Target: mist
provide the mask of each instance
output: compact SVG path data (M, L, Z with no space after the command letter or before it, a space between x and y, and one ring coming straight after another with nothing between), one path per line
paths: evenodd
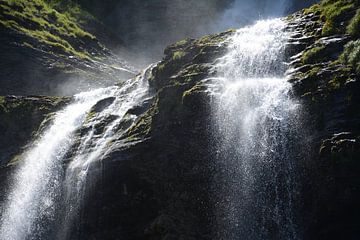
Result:
M252 23L256 20L282 16L308 6L317 1L311 0L298 1L296 0L188 0L161 0L146 2L139 0L134 0L125 4L122 0L107 16L105 21L111 28L124 42L123 48L118 49L118 53L126 58L136 67L141 68L150 63L161 59L165 47L170 44L185 38L195 38L204 35L224 31L230 28L239 28Z

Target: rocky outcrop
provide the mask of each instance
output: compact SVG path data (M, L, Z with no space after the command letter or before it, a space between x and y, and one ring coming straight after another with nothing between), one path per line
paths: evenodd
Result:
M353 35L349 27L357 21L358 1L336 1L328 2L324 1L318 5L294 15L289 24L297 30L293 40L293 48L301 52L290 59L293 69L290 73L290 80L294 85L294 91L305 107L310 128L308 141L312 151L309 161L304 163L305 178L304 189L304 203L306 211L311 214L307 215L309 239L333 239L346 238L351 239L359 235L359 222L357 218L360 210L356 203L360 200L359 181L360 177L359 164L359 140L360 112L359 99L360 82L356 64L351 65L346 61L349 45L357 41L357 37ZM354 50L351 54L356 54Z
M150 79L150 88L154 94L148 108L128 132L113 144L111 153L107 155L100 166L93 166L94 174L102 169L102 177L89 184L88 195L91 200L86 202L84 208L85 215L81 238L101 237L103 239L112 239L119 237L130 239L210 239L212 235L211 231L212 211L212 199L209 195L212 168L209 159L209 149L211 149L206 125L209 115L209 97L201 81L212 74L209 70L213 61L224 53L225 47L223 42L233 31L229 31L221 34L209 36L196 40L188 39L169 46L165 51L165 57L153 70ZM103 221L99 223L99 215ZM74 229L74 237L78 232Z
M18 160L18 154L22 153L22 148L28 144L41 125L45 118L51 117L51 114L69 102L70 98L60 97L55 97L33 96L25 97L8 96L4 97L0 97L0 133L1 131L0 140L0 164L3 166L10 163L13 164ZM44 126L46 126L46 122L43 122Z
M208 122L210 98L202 80L212 76L211 63L225 52L226 42L221 41L231 35L231 31L225 33L196 40L188 39L166 48L164 59L154 68L150 83L155 95L149 110L143 114L133 128L129 130L127 137L128 145L114 145L113 150L104 162L104 177L98 187L106 193L100 201L88 203L85 211L89 214L85 227L88 236L106 236L109 240L117 234L132 239L212 239L215 202L210 183L217 170L213 168L211 163L212 147L209 141ZM321 11L306 10L289 17L289 27L295 32L289 41L287 52L292 70L289 71L289 81L293 83L295 95L302 103L308 128L305 143L310 146L308 155L300 164L302 196L300 200L302 208L298 214L302 219L303 234L305 239L324 239L353 238L358 235L358 211L359 191L358 187L359 171L359 96L358 73L354 67L342 60L343 56L350 41L356 41L356 37L346 33L346 27L331 35L323 30L327 20ZM100 215L107 219L101 226L102 232L90 232L96 224L93 219ZM96 188L88 192L93 200L98 191ZM106 206L103 211L95 210L100 206ZM351 21L354 15L349 15L347 21ZM119 191L114 194L114 184Z
M0 90L0 95L29 95L33 94L50 95L70 95L89 88L89 86L96 87L111 85L118 81L134 76L135 70L119 57L115 55L99 41L95 34L99 35L101 40L107 43L105 36L109 35L105 27L77 5L70 1L59 1L57 5L55 2L43 0L39 1L30 0L22 1L0 1L0 49L2 53L0 57L0 66L2 70L0 74L1 85ZM86 30L92 30L94 34Z
M128 60L137 66L142 66L161 58L163 48L170 43L188 36L196 36L226 28L219 23L224 12L233 7L234 0L218 1L220 0L194 1L187 2L180 0L171 2L160 0L150 2L141 0L131 1L83 1L63 0L59 1L45 0L37 1L33 0L19 1L2 0L0 4L0 52L1 81L0 95L12 94L17 95L29 95L33 94L48 95L71 95L87 89L105 86L133 77L137 70L123 60ZM309 4L311 0L299 5L296 1L290 1L289 6L290 11ZM250 5L254 7L269 6L270 1L258 0ZM258 12L253 11L251 19L258 16ZM266 7L258 11L267 14Z
M214 239L213 225L216 203L211 182L218 170L211 164L212 146L208 124L211 98L206 89L206 79L216 74L211 67L214 61L226 51L226 38L234 32L230 31L208 36L198 39L186 39L166 48L163 60L153 69L149 82L153 97L130 111L140 117L126 133L113 142L109 152L102 161L94 164L90 173L100 177L89 178L86 189L86 200L83 206L80 226L75 226L70 236L81 239ZM359 120L359 75L356 58L347 53L357 46L357 38L347 25L356 23L357 2L331 1L325 1L319 5L288 17L289 27L294 33L289 40L287 51L290 66L289 81L294 85L294 96L302 102L308 127L305 141L310 147L310 151L300 164L302 180L302 208L300 214L303 223L304 239L351 239L359 236L358 203L360 199L359 178ZM10 119L3 128L10 129L2 142L16 134L23 133L24 137L18 137L3 148L3 152L11 150L9 156L20 150L10 148L24 144L46 115L60 105L49 98L20 98L26 102L35 102L39 104L27 111L27 107L15 106L16 112L29 114L18 118L18 114L9 115L5 110L3 114ZM110 97L98 103L92 110L99 111L114 100ZM18 98L8 97L0 105L7 109ZM343 11L335 13L331 9L335 6Z

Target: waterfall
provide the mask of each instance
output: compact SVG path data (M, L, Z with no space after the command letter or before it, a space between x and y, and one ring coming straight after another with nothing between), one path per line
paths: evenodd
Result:
M139 75L135 81L130 80L121 88L117 91L115 99L111 99L111 104L101 112L92 117L83 127L88 129L80 138L80 142L77 147L74 158L70 163L66 171L65 180L65 215L62 225L62 230L59 232L58 239L68 239L72 230L76 228L77 234L81 235L79 224L73 222L81 217L81 204L84 203L87 183L89 171L93 163L100 163L110 149L111 143L120 138L136 119L135 115L128 116L127 122L123 128L121 125L126 115L130 109L143 102L149 99L148 80L152 70L155 65L151 65L145 69L143 74ZM93 173L90 180L96 181L96 177Z
M214 129L215 153L215 165L218 171L214 179L215 190L218 196L216 204L217 227L216 231L218 239L299 239L295 213L295 205L294 201L297 190L296 160L298 156L297 145L297 140L300 135L300 104L292 98L291 87L285 76L286 68L284 61L284 52L289 33L285 31L286 25L281 19L273 19L258 22L253 26L243 28L239 30L226 42L228 50L224 57L217 60L214 71L218 74L209 87L213 93L213 107L212 116Z
M1 218L0 233L0 240L49 239L62 238L66 234L66 226L58 226L64 223L75 224L69 220L74 220L74 213L78 210L82 200L82 190L87 179L89 167L93 162L100 161L110 147L113 140L126 130L118 131L122 121L128 110L145 100L148 96L148 89L147 80L153 66L149 66L136 80L128 80L119 87L110 87L77 94L71 104L56 113L52 122L23 155L21 164L15 174ZM129 114L127 128L135 121L136 116ZM65 204L61 203L65 198Z

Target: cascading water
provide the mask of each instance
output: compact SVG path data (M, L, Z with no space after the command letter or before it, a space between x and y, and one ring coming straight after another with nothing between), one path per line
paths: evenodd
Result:
M238 30L228 41L228 51L226 55L218 60L214 69L217 75L210 87L214 93L213 116L213 126L215 126L216 168L220 170L214 180L219 194L217 204L217 239L297 239L299 235L294 212L294 196L296 192L296 158L299 154L296 150L296 141L299 131L299 119L300 105L291 97L291 86L285 78L286 65L284 61L284 52L289 33L285 31L286 24L280 19L260 21L253 26Z
M148 85L148 78L154 65L150 65L135 81L131 80L116 92L116 98L110 100L111 104L102 111L94 116L82 126L88 130L82 136L77 148L74 158L68 166L65 177L65 216L63 220L62 229L58 235L58 239L67 239L73 228L80 227L73 220L81 218L80 214L81 205L85 199L85 188L88 187L86 183L88 179L89 169L94 162L99 163L106 156L106 152L110 149L111 142L122 135L131 125L136 119L136 115L130 115L125 128L120 130L121 124L128 110L149 98ZM96 176L92 175L92 181L96 181ZM79 229L77 229L78 235L80 235Z
M49 239L65 239L67 229L58 224L70 224L79 208L82 198L82 189L87 178L88 170L91 163L100 160L104 156L114 138L125 131L126 129L119 133L118 129L124 116L128 110L145 100L148 95L147 77L152 68L152 65L139 77L135 80L130 80L124 83L122 87L113 87L81 93L75 96L74 102L55 114L53 122L34 143L30 149L23 154L23 161L16 174L1 218L0 235L0 240ZM110 104L97 112L92 112L98 102L111 100ZM89 130L77 141L77 132L85 128ZM129 115L127 128L135 121L136 115ZM77 149L70 160L71 152L73 147ZM65 160L70 162L64 171ZM102 132L97 128L102 124L104 125ZM64 199L66 200L65 205L59 202ZM89 114L93 115L89 120ZM66 221L58 217L63 217Z

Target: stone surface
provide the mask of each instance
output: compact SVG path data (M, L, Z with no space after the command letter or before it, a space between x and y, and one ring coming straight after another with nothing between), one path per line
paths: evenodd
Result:
M214 169L211 163L212 149L208 129L210 99L202 80L212 76L211 65L216 58L223 55L227 49L225 39L234 32L230 31L208 36L199 39L187 39L166 48L164 59L153 69L149 84L154 96L142 106L137 106L129 112L141 116L127 133L113 143L110 153L101 162L93 164L90 174L99 174L98 178L90 178L87 186L80 233L74 228L71 237L82 239L212 239L216 204L212 194L212 177L219 169ZM294 33L289 42L287 52L291 68L289 72L289 81L294 85L294 96L300 100L304 108L307 137L306 141L311 150L301 163L302 187L302 208L299 214L302 218L304 235L304 239L355 239L359 234L360 168L359 149L360 105L359 76L354 69L341 61L340 57L345 44L354 38L342 33L325 37L321 35L325 23L317 12L298 12L288 18L289 27ZM2 151L10 151L12 146L21 146L31 138L31 133L38 128L41 121L47 113L57 109L50 100L36 99L42 103L29 110L30 114L18 119L13 114L6 126L10 137L21 133L25 135L20 138L14 138L17 144L5 146ZM325 46L320 52L315 51L312 62L304 62L304 56L309 50L317 48L321 44ZM11 172L11 167L0 170L0 176L3 182L5 173ZM97 104L98 108L110 103L113 99L107 99ZM11 97L2 104L6 108L12 105L7 102L15 98ZM42 105L45 101L47 108L38 116ZM25 112L23 108L16 106L17 112ZM33 115L37 117L35 122L29 121ZM0 126L5 122L1 118ZM25 131L20 126L27 126ZM19 149L12 149L13 154Z

